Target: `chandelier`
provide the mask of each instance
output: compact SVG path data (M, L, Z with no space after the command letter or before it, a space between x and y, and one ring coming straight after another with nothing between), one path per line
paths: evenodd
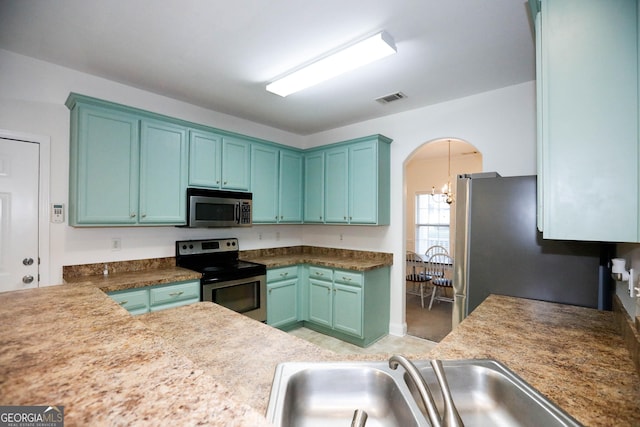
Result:
M444 201L448 204L452 204L454 200L454 197L451 182L451 141L449 138L448 143L448 180L446 184L441 188L441 193L436 194L435 190L435 186L432 186L432 190L431 195L434 197L439 197L440 201Z

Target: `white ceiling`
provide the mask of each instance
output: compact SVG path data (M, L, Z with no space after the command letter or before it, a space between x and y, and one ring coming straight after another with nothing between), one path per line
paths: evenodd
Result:
M533 33L525 0L177 0L0 0L0 48L54 63L214 110L304 135L528 81L535 79ZM265 85L278 76L333 49L380 30L387 30L396 42L397 54L283 99L265 90ZM374 99L400 90L406 98L383 106Z

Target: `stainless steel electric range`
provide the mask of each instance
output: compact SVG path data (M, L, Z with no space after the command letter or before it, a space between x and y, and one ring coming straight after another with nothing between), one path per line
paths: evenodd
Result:
M239 247L237 237L236 238L218 239L176 241L176 265L202 273L201 284L201 301L211 301L254 319L262 322L266 322L266 265L245 261L239 259Z

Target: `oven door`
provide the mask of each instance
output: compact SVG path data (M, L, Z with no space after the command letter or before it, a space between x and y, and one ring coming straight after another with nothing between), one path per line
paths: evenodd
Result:
M202 301L210 301L225 307L259 321L266 322L267 315L266 308L266 276L262 275L247 278L232 280L210 283L202 282Z

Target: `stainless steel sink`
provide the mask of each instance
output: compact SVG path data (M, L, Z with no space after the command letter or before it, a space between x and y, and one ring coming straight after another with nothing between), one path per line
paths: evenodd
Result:
M275 425L284 427L339 426L349 427L355 410L363 410L368 414L366 427L395 426L409 427L416 426L429 426L425 409L414 387L402 368L390 369L387 362L347 362L301 363L292 362L278 365L274 378L266 418ZM454 402L465 426L580 426L580 424L501 364L492 360L451 360L442 362ZM443 399L429 361L414 361L415 365L426 380L441 414L443 406Z

